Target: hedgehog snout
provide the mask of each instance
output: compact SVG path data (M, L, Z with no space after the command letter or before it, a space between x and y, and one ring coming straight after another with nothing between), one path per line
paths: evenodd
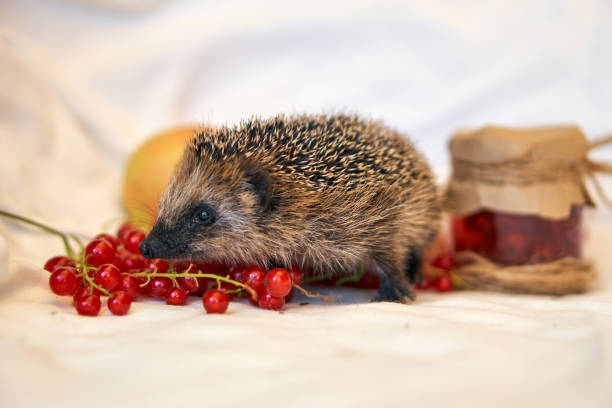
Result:
M142 240L139 248L141 253L144 257L149 259L162 258L175 258L186 254L189 248L188 243L181 243L177 242L172 245L150 234Z
M146 258L150 259L155 258L154 253L154 248L151 242L149 242L145 239L144 238L139 247L141 254Z

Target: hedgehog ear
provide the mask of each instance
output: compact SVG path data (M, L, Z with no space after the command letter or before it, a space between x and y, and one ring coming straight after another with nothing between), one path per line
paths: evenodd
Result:
M259 204L262 209L266 209L268 206L270 201L271 185L268 173L257 165L248 165L244 171L245 179L248 189L254 193L258 200Z

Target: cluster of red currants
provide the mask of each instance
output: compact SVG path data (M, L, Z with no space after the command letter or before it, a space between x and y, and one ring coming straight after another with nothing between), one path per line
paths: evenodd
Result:
M579 258L581 254L581 206L573 206L567 219L553 220L533 215L521 215L487 211L483 211L464 217L453 217L452 226L456 251L472 251L484 256L494 262L504 265L519 265L553 261L565 257L574 257Z
M303 274L296 265L287 269L276 268L269 271L259 266L228 268L218 264L204 264L185 262L169 263L162 259L149 260L140 255L139 246L146 233L126 223L121 226L116 237L106 233L97 235L85 248L82 259L76 260L66 256L55 256L47 261L44 268L51 273L49 283L51 290L58 295L72 295L77 312L82 315L97 316L101 308L100 296L108 296L107 305L112 314L126 315L132 303L141 295L164 298L168 305L186 305L189 295L202 295L203 306L208 313L225 313L231 300L236 296L246 295L251 303L265 309L280 310L291 297L293 287L302 284Z
M455 259L449 254L444 254L437 257L430 265L439 273L437 273L429 277L427 273L424 274L422 283L416 285L417 289L424 290L432 288L439 292L447 292L453 290L454 285L451 272L456 266Z

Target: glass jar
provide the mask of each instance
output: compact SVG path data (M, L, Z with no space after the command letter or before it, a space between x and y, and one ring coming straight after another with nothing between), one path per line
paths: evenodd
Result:
M515 292L564 294L583 290L595 275L590 265L581 259L583 207L593 204L584 184L585 160L589 147L586 139L578 127L572 126L522 129L488 126L480 129L459 131L452 137L449 147L452 159L453 171L445 192L446 208L450 214L451 231L456 254L479 264L465 268L465 278L471 286ZM578 272L581 281L574 285L571 281ZM463 273L460 265L457 274Z
M567 218L555 220L533 215L520 215L496 211L487 210L464 216L452 216L451 221L451 229L454 239L454 245L455 251L471 251L483 256L495 263L502 265L518 265L549 262L566 257L581 258L581 225L582 207L574 204Z

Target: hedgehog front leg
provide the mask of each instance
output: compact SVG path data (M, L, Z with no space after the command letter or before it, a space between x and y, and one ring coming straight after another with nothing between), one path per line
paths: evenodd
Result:
M392 302L407 303L414 300L415 296L411 289L402 267L401 269L388 259L375 257L375 271L379 278L380 282L380 286L377 294L371 301L376 302L387 301Z

